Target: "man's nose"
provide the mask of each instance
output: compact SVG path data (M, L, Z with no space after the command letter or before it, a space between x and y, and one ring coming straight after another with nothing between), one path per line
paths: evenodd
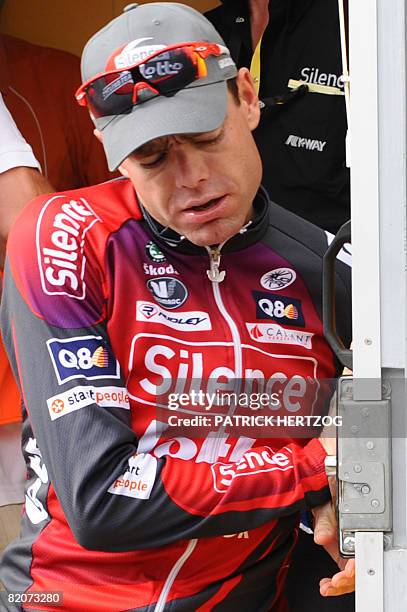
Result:
M177 150L177 160L176 183L178 188L196 188L201 182L206 181L209 177L209 169L205 153L196 148L192 145L184 145Z

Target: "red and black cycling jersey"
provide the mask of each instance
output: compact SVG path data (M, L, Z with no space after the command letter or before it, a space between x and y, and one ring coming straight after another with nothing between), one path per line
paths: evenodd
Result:
M170 410L170 402L195 393L242 392L249 396L260 390L281 400L262 411L262 415L314 415L327 400L320 381L337 376L339 367L323 336L321 318L321 262L327 244L324 232L270 202L262 190L257 194L254 220L221 247L204 249L157 225L140 206L130 181L122 179L89 188L38 198L26 208L10 235L2 309L3 336L24 398L23 450L27 461L28 479L21 537L5 551L0 576L8 592L63 591L63 610L105 611L277 609L300 510L322 504L329 499L323 449L318 440L294 440L268 429L232 426L214 419L222 412L216 404L201 411L189 402ZM349 270L338 261L336 285L338 329L345 342L350 340ZM188 435L188 418L207 416L209 422L192 435ZM40 603L23 603L23 610L42 610ZM182 424L168 430L170 417L175 416ZM234 409L229 404L227 414L233 421Z

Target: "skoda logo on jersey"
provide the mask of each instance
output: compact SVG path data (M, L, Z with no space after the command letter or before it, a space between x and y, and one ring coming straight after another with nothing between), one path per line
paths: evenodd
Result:
M80 378L93 379L98 379L111 378L118 379L120 375L119 365L109 348L101 336L83 336L79 337L64 339L59 339L53 338L47 341L47 346L58 382L61 384L69 380Z
M155 299L159 304L168 309L174 309L180 307L186 300L188 296L188 292L184 284L177 279L169 277L160 277L162 278L152 279L147 282L147 286Z
M270 319L276 322L293 326L299 326L303 327L305 323L300 300L294 298L290 298L277 294L253 291L253 295L256 305L256 319Z
M145 251L150 260L154 262L159 263L166 261L166 258L162 252L159 248L154 242L151 241L146 244Z
M296 279L296 275L295 271L289 268L278 268L268 272L262 276L260 280L260 284L266 289L277 291L285 288L292 284Z

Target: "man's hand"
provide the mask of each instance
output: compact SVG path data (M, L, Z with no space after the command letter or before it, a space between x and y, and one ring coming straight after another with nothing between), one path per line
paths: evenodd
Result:
M344 560L340 557L337 536L336 520L334 507L332 501L328 503L312 510L314 517L314 542L324 547L337 564L340 571L330 578L323 578L320 582L320 594L323 596L334 596L341 595L355 591L355 559Z

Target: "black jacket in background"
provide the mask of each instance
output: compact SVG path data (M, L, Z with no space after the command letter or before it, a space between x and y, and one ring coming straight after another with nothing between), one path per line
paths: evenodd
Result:
M282 105L274 106L263 112L260 125L254 134L263 160L263 182L273 200L317 225L334 233L350 216L349 171L345 166L345 138L347 126L344 96L327 95L308 92ZM337 80L342 73L339 24L337 0L272 0L269 7L270 21L263 37L261 55L261 78L260 99L268 99L289 93L288 79L304 80L339 86ZM246 0L223 0L223 5L205 14L223 37L239 67L250 67L252 51L248 4Z

